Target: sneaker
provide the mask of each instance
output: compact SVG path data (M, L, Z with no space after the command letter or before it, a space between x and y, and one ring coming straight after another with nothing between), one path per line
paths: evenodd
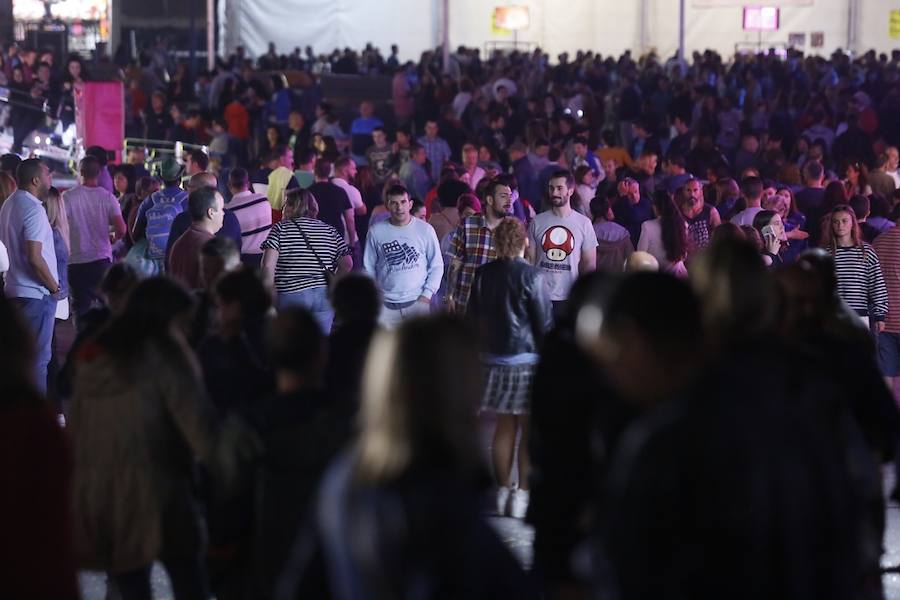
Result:
M503 516L507 514L509 501L511 494L511 489L508 487L498 487L496 495L496 511L498 515Z
M510 505L509 516L519 519L524 519L527 512L529 502L530 494L528 490L516 489L512 494Z

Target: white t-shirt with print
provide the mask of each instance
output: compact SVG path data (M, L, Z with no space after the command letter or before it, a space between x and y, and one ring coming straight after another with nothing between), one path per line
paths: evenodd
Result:
M566 218L560 218L551 211L546 211L538 214L529 226L529 236L535 259L535 265L543 273L552 301L562 301L567 299L571 288L579 274L579 266L582 252L594 252L598 244L597 237L590 219L573 210Z

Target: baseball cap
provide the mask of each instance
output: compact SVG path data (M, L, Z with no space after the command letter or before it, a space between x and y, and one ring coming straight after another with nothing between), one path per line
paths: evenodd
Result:
M182 174L183 168L174 157L168 157L159 164L159 176L165 181L172 181L179 180Z

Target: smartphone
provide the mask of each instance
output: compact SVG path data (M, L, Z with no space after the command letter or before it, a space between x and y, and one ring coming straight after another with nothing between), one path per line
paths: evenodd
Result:
M774 229L771 225L767 225L762 228L761 232L763 237L768 237L777 238L777 235Z

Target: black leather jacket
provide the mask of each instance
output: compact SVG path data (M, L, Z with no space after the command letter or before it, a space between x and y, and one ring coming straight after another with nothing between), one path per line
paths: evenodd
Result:
M501 258L483 265L476 271L466 315L477 325L483 352L494 355L512 355L526 353L538 353L543 338L553 325L552 307L547 288L538 270L521 259Z

